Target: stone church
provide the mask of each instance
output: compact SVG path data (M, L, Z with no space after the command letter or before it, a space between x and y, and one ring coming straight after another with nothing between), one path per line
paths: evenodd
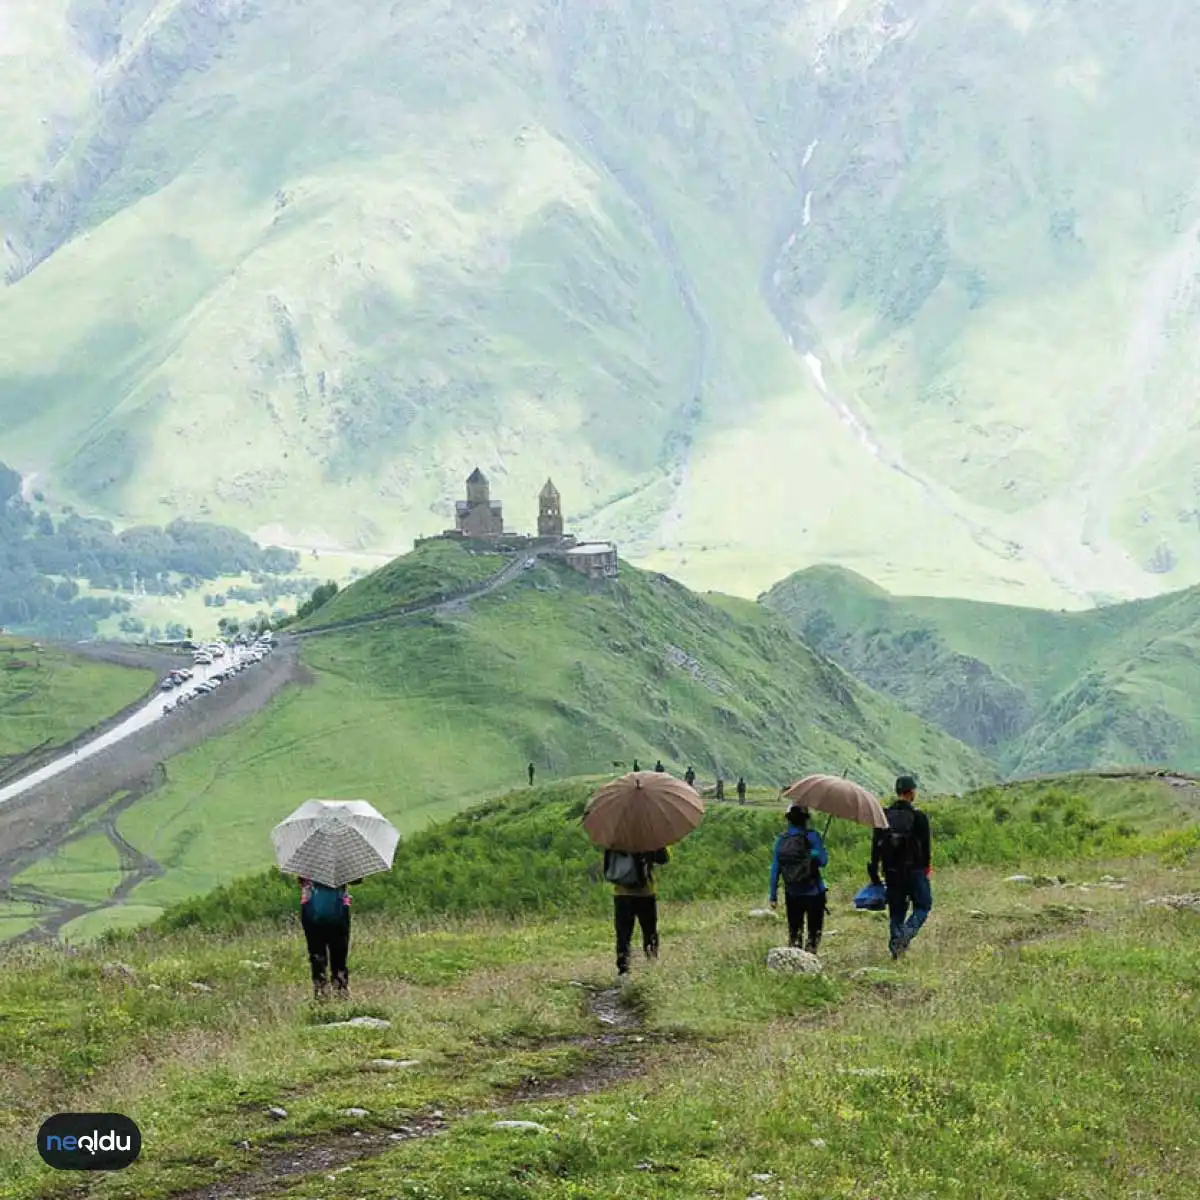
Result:
M464 537L477 538L502 537L504 532L502 506L490 502L490 486L485 476L477 466L467 480L467 498L456 502L456 531Z

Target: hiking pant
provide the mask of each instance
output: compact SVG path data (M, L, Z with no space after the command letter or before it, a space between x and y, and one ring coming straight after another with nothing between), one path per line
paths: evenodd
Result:
M889 947L894 949L901 944L906 944L914 938L929 916L933 902L930 882L922 869L914 869L901 873L885 875L887 903L890 921L889 934ZM909 915L909 904L913 909Z
M618 894L614 896L614 919L616 935L616 952L618 973L628 972L632 939L635 923L640 924L645 954L649 958L657 957L659 941L657 927L657 905L655 896L635 896Z
M789 946L800 946L803 939L804 926L807 918L808 932L807 949L815 953L821 939L826 909L826 896L823 891L813 895L794 895L785 894L785 902L789 933Z
M320 991L326 987L327 969L334 985L340 992L348 989L348 974L347 961L350 937L350 921L348 913L344 921L332 922L314 922L302 918L302 926L306 940L314 988Z

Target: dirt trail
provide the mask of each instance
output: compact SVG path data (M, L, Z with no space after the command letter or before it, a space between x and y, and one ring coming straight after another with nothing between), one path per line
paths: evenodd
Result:
M355 1130L312 1138L297 1138L283 1145L268 1146L259 1151L246 1141L238 1146L243 1155L257 1155L253 1167L215 1183L171 1194L170 1200L247 1200L251 1197L282 1195L309 1177L342 1171L361 1161L378 1157L400 1143L439 1136L455 1123L481 1114L501 1119L508 1109L524 1103L565 1099L605 1089L645 1072L648 1058L640 1048L653 1040L636 1033L641 1027L641 1016L622 1003L620 987L591 991L588 1008L599 1024L623 1031L542 1042L541 1046L566 1045L581 1046L592 1052L576 1074L545 1079L530 1078L503 1093L500 1103L487 1108L456 1111L448 1114L436 1108L408 1117L404 1122L384 1130Z

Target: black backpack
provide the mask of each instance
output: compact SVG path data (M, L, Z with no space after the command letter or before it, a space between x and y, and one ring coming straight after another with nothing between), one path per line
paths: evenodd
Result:
M812 854L812 848L807 831L785 835L779 849L780 874L786 886L790 888L808 888L818 885L820 877L820 869Z
M916 868L919 864L919 846L915 831L916 811L908 806L887 808L888 831L882 833L881 860L886 871L902 871Z

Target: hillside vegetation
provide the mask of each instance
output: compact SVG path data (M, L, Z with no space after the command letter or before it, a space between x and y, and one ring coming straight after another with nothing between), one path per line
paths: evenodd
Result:
M247 722L166 764L167 782L120 814L117 825L123 837L163 867L163 875L133 889L131 904L160 907L270 863L270 828L312 795L368 798L406 833L524 779L527 763L534 762L539 781L583 773L621 774L637 757L646 768L659 757L678 775L690 764L707 786L722 774L730 793L738 775L775 790L810 770L844 771L881 790L902 770L919 771L926 785L954 791L994 777L992 766L972 750L864 687L807 648L774 616L750 602L728 601L719 607L669 579L623 566L620 580L593 582L548 560L459 612L416 616L304 639L299 645L310 683L285 693ZM397 580L405 570L402 559L383 578ZM382 590L379 580L355 586Z
M957 600L894 596L854 574L837 568L815 568L795 574L771 589L762 600L809 643L862 680L991 757L1013 775L1143 763L1200 770L1200 588L1084 612L1053 612Z
M1196 1023L1180 1018L1195 995L1197 914L1142 903L1198 885L1195 830L1151 836L1139 820L1123 833L1103 820L1121 801L1110 783L1060 780L1050 790L1005 789L1010 816L998 821L989 798L935 800L934 915L904 961L887 961L884 917L850 910L868 831L837 827L822 976L773 976L762 960L783 939L777 923L747 914L762 897L777 812L715 808L660 875L661 960L614 988L608 888L588 880L597 852L584 850L575 821L588 780L541 787L409 840L391 877L357 888L349 1005L313 1008L292 895L262 877L170 912L160 928L67 956L53 946L0 952L0 1165L11 1200L67 1200L79 1180L42 1167L28 1133L46 1111L123 1111L138 1121L145 1142L140 1162L88 1189L113 1200L154 1200L211 1194L320 1197L324 1200L451 1200L475 1194L494 1200L786 1196L818 1188L833 1200L996 1197L1000 1200L1124 1200L1135 1191L1187 1200L1200 1184ZM490 871L515 884L517 856L525 861L524 916L510 920ZM1176 811L1165 785L1146 782L1132 798L1151 822ZM1048 868L1066 884L1036 887L1001 881L1013 868ZM354 1017L374 1017L375 1027L327 1027Z
M12 761L36 748L66 743L85 730L127 707L147 692L156 679L153 672L94 661L53 646L38 646L25 639L0 636L0 778Z
M1147 594L1200 579L1200 430L1193 409L1198 206L1191 169L1200 15L1182 0L1050 0L1038 5L997 0L731 0L715 7L682 0L516 0L498 7L346 0L8 0L0 30L0 228L0 431L7 456L57 496L124 522L219 519L291 544L387 545L444 527L461 480L477 461L491 477L516 529L532 526L537 489L551 468L583 533L618 537L626 555L700 585L750 595L804 562L839 561L896 589L1081 607L1097 596Z

